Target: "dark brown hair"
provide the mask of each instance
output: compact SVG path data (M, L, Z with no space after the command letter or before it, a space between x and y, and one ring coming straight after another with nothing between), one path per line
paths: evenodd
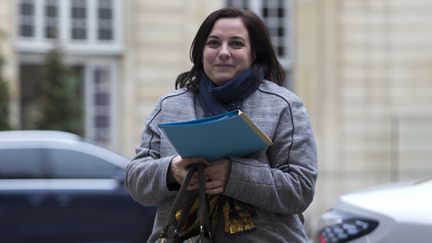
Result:
M191 45L190 52L190 59L193 64L191 70L180 74L177 78L175 83L175 87L178 88L186 87L194 91L197 91L199 85L199 81L203 72L203 51L208 37L216 21L222 18L241 18L248 32L250 41L252 54L255 58L253 65L257 64L263 67L264 71L264 78L281 85L286 77L283 69L278 60L273 48L270 35L267 28L261 18L249 10L243 10L235 8L222 8L211 13L203 22L197 32Z

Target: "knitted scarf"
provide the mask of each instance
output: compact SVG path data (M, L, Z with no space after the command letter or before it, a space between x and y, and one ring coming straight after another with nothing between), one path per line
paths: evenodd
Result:
M264 77L263 69L259 66L256 65L243 71L235 78L220 86L216 86L204 73L201 76L199 90L199 99L204 110L206 116L221 114L232 110L241 109L242 100L257 90Z

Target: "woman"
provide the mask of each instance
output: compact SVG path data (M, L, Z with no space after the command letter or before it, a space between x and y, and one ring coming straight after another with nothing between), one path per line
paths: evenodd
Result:
M149 116L136 156L127 167L126 186L133 198L144 205L158 205L158 210L152 235L148 241L154 242L162 228L173 200L187 173L187 168L191 163L203 162L203 158L182 158L176 154L166 137L162 135L158 127L158 123L190 120L240 109L248 115L273 141L273 145L249 157L241 158L232 156L218 161L204 161L207 165L204 171L206 191L216 202L209 207L217 213L212 214L213 238L218 242L308 242L301 215L313 199L315 182L317 177L317 160L315 140L305 108L302 102L295 94L280 86L284 79L284 72L274 52L268 31L260 18L250 11L231 8L224 8L211 13L201 25L192 43L191 50L192 69L179 75L176 81L176 90L161 98L154 110ZM195 178L188 186L189 191L198 189Z

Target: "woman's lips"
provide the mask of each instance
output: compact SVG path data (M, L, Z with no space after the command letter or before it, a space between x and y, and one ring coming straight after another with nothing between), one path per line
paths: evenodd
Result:
M219 64L215 65L217 69L222 71L231 69L235 66L234 65L226 64Z

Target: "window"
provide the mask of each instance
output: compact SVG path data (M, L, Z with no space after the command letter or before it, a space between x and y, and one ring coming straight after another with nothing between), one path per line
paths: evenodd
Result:
M110 139L110 135L109 128L111 127L110 120L110 115L111 111L110 104L110 90L111 86L110 81L110 71L108 67L100 66L96 66L94 72L94 94L93 98L94 114L95 114L93 124L94 130L94 139L99 142L104 143L108 143Z
M249 0L228 0L227 2L227 6L230 6L244 9L248 9L249 7Z
M76 151L65 150L61 149L53 149L49 151L51 175L52 179L87 179L105 179L114 178L112 177L122 169L109 162L102 159L89 154L84 153Z
M44 14L45 20L45 25L44 32L45 38L51 39L59 37L58 36L58 27L59 21L58 16L59 18L58 0L46 0L45 3L45 10Z
M287 11L286 11L283 0L272 0L270 1L263 1L262 4L261 15L266 23L272 37L273 44L276 52L278 56L283 57L287 54L287 48L285 40L287 37L287 33L284 32L288 25L285 24L285 19Z
M66 49L80 49L91 52L99 49L108 54L113 52L116 54L121 52L122 33L119 29L122 25L122 12L124 1L104 0L19 0L16 7L17 11L17 15L18 43L19 49L43 52L52 47L53 43L52 39L59 39L61 45Z
M41 160L41 150L35 149L0 149L0 179L35 179L42 178L43 174Z
M32 0L20 0L19 5L19 22L20 20L19 29L19 35L22 37L33 37L35 34L35 25L34 27L35 19L35 6Z
M71 38L74 40L85 40L87 37L87 10L86 1L84 0L72 0L71 5Z
M113 13L112 0L99 0L98 3L98 12L97 16L98 20L98 39L101 40L112 40L113 38Z
M114 88L116 84L118 64L118 60L123 52L123 41L121 28L122 22L124 1L104 0L19 0L16 1L18 34L17 43L17 48L20 56L20 60L23 64L28 62L32 64L36 61L38 66L39 61L35 57L47 52L57 44L65 51L65 59L68 65L74 65L82 67L82 90L85 95L84 104L85 113L84 117L85 125L85 136L107 147L114 148L116 139L116 119L113 115L116 103ZM23 120L28 114L23 112ZM25 73L21 74L26 76L32 75ZM31 88L22 88L29 91Z

